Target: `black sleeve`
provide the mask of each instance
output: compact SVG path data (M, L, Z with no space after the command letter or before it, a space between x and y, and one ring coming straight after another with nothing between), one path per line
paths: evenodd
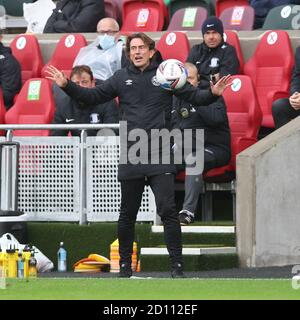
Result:
M222 97L220 97L217 101L207 106L202 106L197 108L197 112L203 120L205 123L211 127L216 127L220 126L220 125L228 122L227 117L227 112L225 103Z
M198 51L198 47L200 46L196 45L192 47L186 60L186 62L189 62L195 64L197 59Z
M53 86L53 93L55 104L56 107L52 124L65 124L65 119L66 117L63 111L65 108L69 108L66 106L71 103L71 101L70 97L65 94L58 86L54 85ZM60 129L58 130L51 130L50 135L53 136L67 136L69 131L69 130Z
M111 124L112 123L118 123L119 121L119 109L117 104L115 100L110 100L112 101L107 102L104 104L103 105L103 123Z
M2 59L2 66L0 66L0 77L2 93L3 93L4 105L8 108L13 105L13 100L15 96L20 90L22 85L21 74L21 68L19 62L12 56L8 55Z
M172 102L171 119L171 127L172 129L177 128L179 128L179 123L180 123L178 111L178 106L179 100L178 98L174 96Z
M298 47L296 48L295 57L295 63L292 74L291 80L291 84L290 93L291 95L296 92L300 92L300 47Z
M221 62L219 70L220 76L220 77L225 76L229 74L231 75L238 74L240 69L240 65L236 50L233 46L228 45L228 46L225 50L223 57L220 62Z
M104 8L104 0L82 0L81 10L76 17L72 16L68 17L59 11L58 7L54 10L52 14L49 18L44 29L44 33L60 33L83 32L96 32L96 27L99 20L105 17Z
M177 97L190 103L194 105L207 105L215 101L220 97L213 95L210 89L206 90L201 89L193 86L187 82L181 89L175 90L174 89L173 94Z
M68 81L67 85L63 89L70 97L74 99L84 103L88 105L95 105L104 103L115 98L118 94L117 90L118 78L118 70L114 75L99 85L93 88L84 88L77 85L71 81Z

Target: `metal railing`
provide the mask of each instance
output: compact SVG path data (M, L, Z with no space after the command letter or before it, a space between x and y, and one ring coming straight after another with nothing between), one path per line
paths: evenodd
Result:
M17 197L19 209L29 213L30 220L37 221L47 220L64 221L79 221L80 225L91 221L116 221L118 217L118 210L120 199L120 190L117 178L117 165L119 154L118 137L101 136L87 137L87 130L118 129L120 124L15 124L7 125L0 125L0 130L7 130L6 136L1 139L10 142L14 141L20 143L20 153L18 166L19 184L19 191L17 195L10 183L15 180L12 174L13 162L18 160L12 156L12 148L6 148L2 154L1 176L5 176L1 182L1 205L2 209L10 210L15 197ZM59 130L81 130L81 137L71 137L37 136L23 137L13 135L14 130ZM141 208L137 220L157 222L155 202L151 189L146 187ZM98 161L96 161L109 152L113 163ZM105 176L109 170L110 175L108 180ZM112 211L106 212L111 205ZM63 194L59 196L59 188ZM45 209L50 211L45 215ZM94 189L101 189L100 193ZM95 181L94 185L89 181ZM65 210L65 214L59 213Z

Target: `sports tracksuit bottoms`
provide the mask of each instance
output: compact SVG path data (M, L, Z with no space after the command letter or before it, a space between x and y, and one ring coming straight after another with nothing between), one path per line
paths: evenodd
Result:
M175 266L179 263L182 264L182 244L181 229L177 212L176 213L174 183L174 174L161 174L150 177L128 180L121 180L121 203L120 214L118 224L119 253L120 255L120 265L124 263L127 265L131 265L131 260L135 230L135 224L145 186L149 185L153 192L155 199L158 214L160 217L164 227L164 237L171 261L171 267Z

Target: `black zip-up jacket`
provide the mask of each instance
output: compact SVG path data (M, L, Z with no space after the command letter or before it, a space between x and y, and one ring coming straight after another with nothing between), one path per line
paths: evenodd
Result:
M113 76L94 88L90 89L80 87L68 80L67 86L64 88L65 92L75 99L92 105L108 101L118 96L123 120L127 122L127 131L134 129L142 129L149 133L151 129L158 129L169 128L171 115L172 101L173 93L169 91L162 89L156 81L156 70L158 66L158 62L154 59L143 72L132 64L125 68L116 71ZM119 169L118 176L120 180L138 178L166 173L176 173L176 167L172 164L135 164L128 163L119 165ZM209 90L199 90L187 83L183 88L174 92L179 97L199 105L209 104L217 99ZM127 151L134 144L127 143ZM148 134L148 143L151 138ZM150 156L150 151L147 155Z
M197 68L200 75L200 88L209 88L210 76L217 73L220 73L220 77L225 76L229 74L233 75L239 73L240 64L237 56L236 49L232 46L225 42L221 42L219 46L215 48L209 48L204 42L198 45L194 45L191 50L187 59L187 62L193 63Z
M105 123L110 124L119 122L119 113L117 104L114 99L103 104L93 105L87 105L82 103L78 103L73 99L72 99L62 90L58 86L54 85L53 87L54 99L55 97L56 110L54 115L53 124L100 124ZM52 136L67 136L70 130L52 130L51 133ZM98 130L88 130L86 135L93 136L97 135ZM71 130L72 136L80 136L80 130Z
M189 129L204 129L204 148L208 149L214 152L215 156L216 156L217 166L221 166L226 164L230 161L231 153L231 146L230 131L226 108L223 98L221 96L218 100L207 106L195 106L176 97L173 99L172 122L172 127L182 129L180 130ZM182 117L181 113L184 108L187 110L188 114L187 118ZM195 140L195 133L193 130L193 136Z
M300 92L300 46L296 48L295 55L295 66L294 64L291 80L290 93L291 95L295 93L296 92Z
M16 58L12 54L11 48L4 46L0 41L0 85L2 92L5 105L7 110L13 105L13 100L15 96L20 90L22 86L21 71L21 67L19 63Z
M62 0L57 3L56 7L51 15L48 19L44 28L43 33L68 33L91 32L96 32L97 22L98 24L99 20L105 17L104 4L104 0Z

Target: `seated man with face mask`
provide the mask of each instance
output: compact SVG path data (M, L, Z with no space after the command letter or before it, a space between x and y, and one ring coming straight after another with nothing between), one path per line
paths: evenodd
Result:
M122 61L126 59L123 53L123 42L119 38L119 25L115 19L111 18L103 18L98 22L97 26L97 30L98 36L96 40L89 45L85 47L81 48L74 62L73 66L80 65L88 65L91 69L95 78L101 80L105 80L111 76L112 76L114 72L120 69L123 65Z

